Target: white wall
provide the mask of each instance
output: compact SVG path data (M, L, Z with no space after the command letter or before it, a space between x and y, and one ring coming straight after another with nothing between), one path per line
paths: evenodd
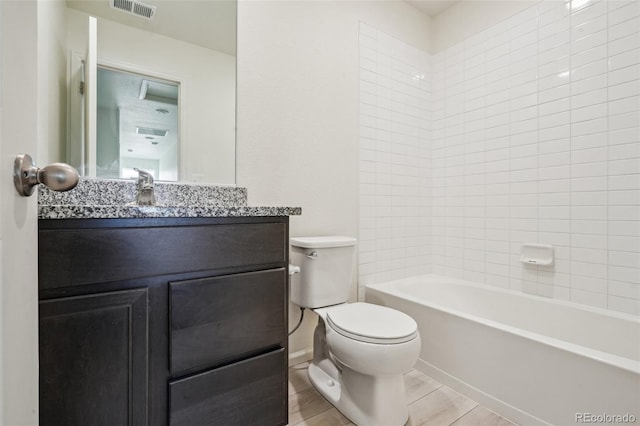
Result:
M238 6L238 92L237 183L248 188L249 202L255 205L293 205L303 207L303 216L291 218L291 236L341 234L358 237L359 85L358 48L358 21L366 22L427 51L429 42L429 18L402 2L333 1L313 2L269 1L241 1ZM311 348L311 333L315 322L310 314L302 329L290 338L290 352ZM297 309L292 308L291 326L297 321ZM356 291L354 279L353 300Z
M179 179L176 168L174 166L179 160L178 156L177 158L178 150L174 147L166 150L163 154L159 160L159 168L160 170L159 175L164 176L163 179L168 180L177 180Z
M190 181L197 177L201 182L231 184L235 183L235 57L219 52L98 18L98 63L112 65L172 80L182 81L181 98L183 119L180 124L183 137L181 151L182 181ZM68 9L69 49L82 52L84 42L80 39L88 15L74 9Z
M54 0L38 3L38 41L39 45L38 58L39 75L38 80L39 90L46 95L38 107L38 122L39 128L38 153L39 158L33 158L37 165L41 167L53 162L60 162L65 160L66 150L67 118L67 67L66 36L66 6L64 0Z

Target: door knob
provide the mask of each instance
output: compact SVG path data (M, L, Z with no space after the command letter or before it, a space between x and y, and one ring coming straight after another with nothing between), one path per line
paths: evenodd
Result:
M33 164L33 160L29 154L19 154L14 161L14 184L18 193L22 196L28 196L32 195L35 186L40 183L45 185L55 191L67 191L73 189L77 184L79 180L79 173L71 166L64 163L53 163L40 169Z

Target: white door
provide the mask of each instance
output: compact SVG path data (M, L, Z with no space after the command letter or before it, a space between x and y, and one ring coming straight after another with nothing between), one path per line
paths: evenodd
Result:
M1 0L0 5L0 53L1 57L0 116L0 384L0 424L4 426L38 425L38 358L37 313L37 204L36 194L27 198L19 196L13 186L13 158L20 153L30 153L38 165L37 139L38 135L37 104L37 3L32 0Z

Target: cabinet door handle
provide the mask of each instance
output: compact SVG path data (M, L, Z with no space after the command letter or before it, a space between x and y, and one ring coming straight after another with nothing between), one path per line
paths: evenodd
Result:
M29 154L19 154L14 161L14 184L17 191L21 196L28 196L32 195L35 186L40 183L45 185L55 191L67 191L73 189L77 184L79 180L79 175L76 169L69 165L64 163L53 163L40 169L34 165L33 160Z

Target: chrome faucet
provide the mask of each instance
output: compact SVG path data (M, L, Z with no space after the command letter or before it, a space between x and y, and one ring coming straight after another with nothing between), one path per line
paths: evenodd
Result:
M136 203L139 205L155 205L156 201L155 201L153 181L153 176L149 173L143 170L136 168L133 169L138 172L137 189L137 194Z

